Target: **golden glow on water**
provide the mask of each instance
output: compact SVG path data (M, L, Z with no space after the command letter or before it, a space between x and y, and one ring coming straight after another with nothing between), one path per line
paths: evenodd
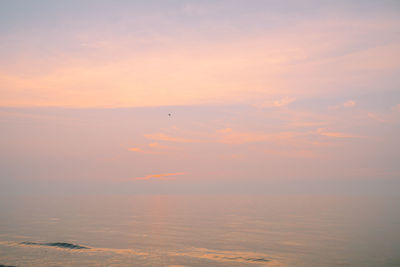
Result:
M122 266L167 266L171 265L194 266L314 266L343 264L361 266L366 264L383 265L398 261L399 229L395 222L400 219L397 209L398 198L298 196L160 196L63 197L47 197L24 199L16 198L7 200L15 202L13 210L0 210L7 219L1 224L0 249L0 263L22 266L58 264L64 266L90 266L100 262ZM79 246L87 247L81 250Z
M31 266L152 266L301 266L400 266L399 200L388 196L398 196L400 185L399 145L400 127L400 0L349 0L305 1L271 0L197 1L193 0L101 1L0 0L0 265Z

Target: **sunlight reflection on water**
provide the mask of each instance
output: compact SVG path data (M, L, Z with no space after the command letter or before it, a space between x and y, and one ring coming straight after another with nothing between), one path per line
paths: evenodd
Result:
M1 211L0 230L0 264L24 266L39 266L43 265L62 266L229 266L394 266L400 262L400 215L397 206L399 198L314 196L166 196L156 196L18 197L2 197L0 207ZM89 249L76 249L82 247Z

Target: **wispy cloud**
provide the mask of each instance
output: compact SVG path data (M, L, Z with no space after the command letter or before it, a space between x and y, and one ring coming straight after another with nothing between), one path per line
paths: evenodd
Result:
M392 108L393 113L394 112L400 112L400 104L398 104L394 106Z
M390 123L390 120L387 115L373 112L368 112L367 116L371 119L381 123Z
M339 104L329 107L329 109L336 109L347 108L351 108L355 106L356 106L356 101L352 100L349 100L344 102L340 104Z
M240 144L256 142L261 142L269 140L272 137L268 134L267 134L260 132L236 132L230 131L228 132L223 132L220 137L215 141L217 142L227 144Z
M326 129L324 128L318 128L317 130L317 134L324 136L336 138L360 138L363 136L356 135L340 132L334 132L326 131Z
M293 22L296 26L294 35L292 24L285 21L287 14L280 16L281 10L266 4L260 5L256 12L233 20L228 19L236 13L234 5L225 3L216 4L223 10L225 5L231 6L223 14L203 3L196 2L184 5L177 9L171 7L174 16L155 15L151 8L145 9L149 13L138 16L124 16L122 11L120 23L111 25L99 12L96 26L89 31L82 31L82 27L67 27L62 18L55 27L61 30L56 41L48 27L34 27L35 31L27 31L23 21L19 21L11 39L6 33L0 41L7 46L1 51L4 58L0 64L0 106L27 106L124 107L237 103L272 100L265 105L272 107L284 107L295 101L294 96L301 98L316 95L335 95L340 92L366 87L370 90L380 90L383 81L387 87L393 83L384 78L398 70L399 41L396 35L400 20L392 16L364 17L357 13L350 15L341 14L340 19L330 13L306 19L302 16L296 17ZM121 27L133 28L131 34L125 34ZM167 20L166 29L160 31L157 27ZM77 17L76 26L86 22ZM143 34L143 25L147 26L149 34ZM267 22L271 20L283 22L271 25ZM11 14L7 19L13 20L18 17ZM204 38L204 36L219 36L222 38ZM252 25L255 27L237 27L240 25ZM43 51L32 47L47 47ZM40 68L31 68L40 62ZM192 19L186 20L189 13ZM136 23L139 16L141 23Z
M196 143L203 142L200 140L183 138L181 137L175 137L161 133L156 133L154 134L144 134L145 138L153 140L164 141L174 142L181 143Z
M138 177L134 179L138 180L142 180L157 179L165 179L165 177L169 177L173 179L175 179L174 176L179 176L184 175L187 173L179 172L177 173L171 173L157 174L149 175L142 177Z
M142 152L142 149L137 147L133 147L128 149L129 151L138 152Z
M272 106L275 107L280 107L285 106L291 103L296 101L296 98L284 97L286 98L283 98L279 100L274 101Z
M390 111L382 112L368 112L367 115L370 119L372 119L381 123L396 123L400 118L400 104L398 104L396 105L391 107Z
M149 148L154 149L165 151L168 150L175 150L179 148L171 146L170 146L159 144L161 143L155 142L151 142L153 143L149 143L148 146Z
M288 158L317 158L321 157L321 155L311 150L298 150L294 149L290 150L284 149L268 149L264 150L264 152L269 155L280 156Z
M147 138L152 140L173 142L180 143L217 143L235 145L240 144L262 142L270 142L274 143L276 142L280 143L285 140L289 140L299 135L304 135L304 133L296 132L281 132L269 133L253 131L236 131L231 128L222 128L224 129L219 129L214 132L201 132L195 133L199 136L203 137L195 139L182 137L176 137L162 133L150 134L143 135ZM154 146L164 146L157 143L158 144Z
M292 97L283 97L283 98L271 101L268 101L261 104L256 105L257 107L262 108L277 108L286 106L296 101L296 98Z
M347 108L352 107L354 107L356 104L356 102L352 100L348 100L350 101L347 101L343 103L343 107Z

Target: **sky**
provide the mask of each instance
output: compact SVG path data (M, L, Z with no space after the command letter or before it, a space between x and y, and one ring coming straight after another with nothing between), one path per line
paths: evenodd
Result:
M16 1L0 0L0 193L24 194L49 193L149 194L210 194L351 193L398 194L395 189L400 187L400 1L268 1L186 1L182 0L152 1Z

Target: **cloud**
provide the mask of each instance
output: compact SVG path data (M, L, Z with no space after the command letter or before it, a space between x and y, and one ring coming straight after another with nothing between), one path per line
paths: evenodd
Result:
M381 123L390 123L390 121L387 115L383 114L380 114L372 112L368 112L367 116L371 119L372 119Z
M152 149L163 150L163 151L168 150L175 150L179 148L171 146L170 146L159 144L161 143L155 142L151 142L153 143L149 143L148 146L149 147Z
M158 148L163 147L165 146L161 146L159 143L155 142L153 143L149 143L148 146L154 148Z
M400 104L396 104L398 105L392 107L392 111L395 112L400 112Z
M266 132L247 131L245 132L235 131L230 128L225 129L217 130L217 136L214 142L226 144L233 144L238 145L236 144L255 143L259 142L280 143L278 144L293 142L297 136L305 135L305 133L290 131L286 132L264 133Z
M240 144L256 142L261 142L266 141L272 137L268 134L267 134L260 132L235 132L229 131L231 132L224 133L216 142L227 144Z
M9 60L2 60L0 78L0 106L27 106L126 107L172 105L225 104L249 102L253 104L255 99L275 99L283 95L302 97L334 95L349 90L356 91L366 87L372 90L393 86L396 82L385 78L398 70L399 40L395 38L400 21L386 16L377 18L346 16L338 20L337 16L309 19L299 19L294 29L291 23L276 23L268 33L260 29L267 26L264 12L269 10L268 5L264 5L264 11L260 10L251 16L242 17L257 23L252 27L239 27L225 23L226 17L215 16L213 20L203 19L191 21L192 25L181 24L179 16L176 24L169 24L173 28L160 31L151 28L166 18L151 15L138 17L149 19L148 23L137 23L135 16L127 18L124 23L137 27L136 34L125 34L118 28L121 24L112 25L100 19L99 24L88 32L78 28L61 30L57 40L66 42L53 42L52 33L41 27L33 31L15 31L13 38L4 37L0 41L10 45L10 49L3 49L3 55ZM215 9L205 8L203 4L189 3L178 14L198 14L210 10L215 15ZM296 100L292 97L286 97L266 104L272 107L283 107ZM140 34L142 25L148 25L150 34ZM210 29L208 22L220 26ZM204 36L220 36L220 38L204 38ZM247 20L235 23L247 25ZM81 46L70 46L70 41ZM35 49L31 47L46 47L46 49ZM16 40L27 40L22 44ZM250 28L254 30L252 34L248 32ZM224 23L215 23L221 19ZM105 38L109 34L114 38ZM31 68L40 64L39 68Z
M164 154L171 150L176 150L180 148L176 147L164 145L163 145L157 142L151 142L153 143L149 143L146 147L145 145L144 148L136 147L132 147L128 149L129 151L146 154Z
M190 138L176 137L162 133L150 134L146 134L144 135L146 138L154 140L181 143L219 143L224 144L235 145L249 143L265 142L278 143L286 143L289 141L293 141L295 137L306 134L299 132L283 132L269 133L253 131L236 131L230 128L217 129L214 133L201 132L193 133L198 136L202 136L202 138L192 139ZM153 147L168 147L157 143L153 143Z
M324 136L336 138L360 138L361 136L349 134L341 132L329 132L325 131L325 128L318 128L317 131L318 134Z
M283 157L296 158L319 158L322 156L314 151L310 150L301 150L303 149L298 150L294 149L290 150L286 149L267 149L263 151L269 155L279 156Z
M226 128L218 130L215 132L224 134L227 133L231 133L232 132L232 128Z
M187 173L180 172L178 173L171 173L157 174L149 175L142 177L138 177L134 179L138 180L142 180L157 179L164 179L164 177L168 177L175 176L185 175ZM171 178L174 179L176 178Z
M344 103L329 107L329 109L334 109L347 108L351 108L355 106L356 104L357 103L353 100L347 100L349 101L345 101Z
M283 98L279 100L274 101L273 103L273 107L280 107L285 106L291 103L296 101L296 98L292 98L287 97Z
M274 101L264 102L264 103L260 105L255 105L262 108L267 108L276 107L274 108L282 107L286 106L296 101L296 98L290 97L285 97Z
M157 133L155 134L144 134L145 138L153 140L165 141L181 143L196 143L203 142L202 140L190 139L183 138L179 137L175 137L171 136L161 133Z
M142 152L142 149L141 149L137 147L135 147L127 149L130 151L138 152Z
M390 111L380 112L368 112L367 114L368 118L372 119L381 123L389 123L387 124L393 123L397 123L400 118L399 116L400 112L400 104L396 104L398 105L392 106Z
M343 103L343 107L347 108L352 107L354 107L356 104L356 102L352 100L348 100L350 101L347 101Z

